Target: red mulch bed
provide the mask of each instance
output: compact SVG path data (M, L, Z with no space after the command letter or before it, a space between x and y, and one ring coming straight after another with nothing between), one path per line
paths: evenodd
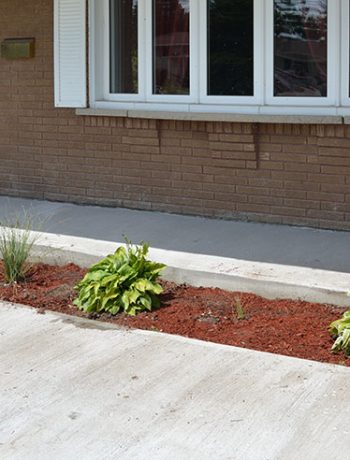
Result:
M350 359L346 359L342 354L331 354L330 349L333 342L327 330L329 324L340 316L346 310L332 306L291 300L268 300L253 294L227 292L220 289L198 288L161 281L166 291L161 296L162 308L150 313L143 313L134 318L121 314L114 317L110 315L87 315L77 310L72 304L75 294L73 287L84 275L86 271L73 264L61 267L38 264L31 269L26 281L14 286L6 286L0 273L0 299L16 303L26 304L36 308L42 313L46 310L50 310L83 317L87 317L128 327L158 331L219 343L324 362L346 365L350 365ZM238 321L234 304L236 297L240 298L246 318Z

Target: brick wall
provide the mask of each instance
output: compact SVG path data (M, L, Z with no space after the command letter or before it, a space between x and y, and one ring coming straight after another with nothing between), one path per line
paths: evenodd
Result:
M0 61L0 194L63 201L69 201L232 218L246 218L261 221L329 228L350 229L350 126L316 126L189 122L181 122L98 117L79 117L71 110L58 110L53 107L52 0L0 0L0 39L19 36L35 36L37 45L36 58L28 61Z

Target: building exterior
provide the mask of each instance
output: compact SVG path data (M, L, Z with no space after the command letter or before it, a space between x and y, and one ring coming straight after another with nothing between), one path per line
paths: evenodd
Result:
M349 0L0 0L0 39L2 46L0 61L0 194L115 206L328 228L350 229L350 177ZM21 44L30 38L35 40L35 51L27 53Z

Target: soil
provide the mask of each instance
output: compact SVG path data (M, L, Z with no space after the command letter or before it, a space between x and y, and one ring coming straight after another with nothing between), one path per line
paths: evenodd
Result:
M37 308L40 314L48 310L105 321L126 327L150 330L175 334L207 341L307 359L350 366L350 361L341 354L334 354L330 351L333 341L328 332L328 327L330 323L341 316L345 309L334 306L291 300L269 300L253 294L225 291L220 289L200 288L161 281L165 291L161 296L161 307L153 312L142 313L135 317L120 314L114 317L110 315L88 315L77 310L72 304L75 295L74 286L85 274L84 270L73 264L62 266L51 266L37 263L29 272L26 280L13 286L5 285L0 264L0 299L16 303L24 304Z

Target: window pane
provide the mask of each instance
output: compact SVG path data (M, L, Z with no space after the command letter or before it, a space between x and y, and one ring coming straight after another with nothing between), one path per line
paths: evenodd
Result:
M254 92L253 87L253 78L254 18L254 0L208 0L208 95L245 96L252 96Z
M111 93L138 93L138 32L137 28L138 8L138 0L110 0L110 48L111 52L110 59L110 89Z
M190 60L189 56L190 50L189 40L190 34L190 21L189 0L153 0L153 41L153 57L154 61L153 90L153 94L169 94L176 95L189 94L190 78Z
M299 96L316 97L327 96L327 0L274 0L274 96Z

